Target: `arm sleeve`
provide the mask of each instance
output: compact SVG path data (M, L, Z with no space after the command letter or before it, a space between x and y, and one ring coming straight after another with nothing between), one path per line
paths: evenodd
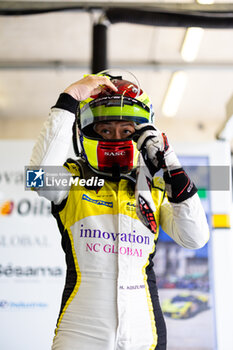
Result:
M44 124L39 136L33 148L30 161L30 167L34 167L36 168L46 166L62 166L66 160L72 137L72 128L75 118L75 112L79 103L69 95L64 93L60 95L60 96L55 106L51 110L49 117ZM51 190L35 189L39 196L43 196L58 205L68 195L69 189L63 190L58 188L57 190ZM68 171L64 167L64 173Z
M166 196L161 207L160 216L160 223L163 230L177 243L181 246L186 248L193 249L199 249L205 245L209 238L209 229L206 218L205 213L198 195L197 193L191 197L179 203L172 203L168 201Z

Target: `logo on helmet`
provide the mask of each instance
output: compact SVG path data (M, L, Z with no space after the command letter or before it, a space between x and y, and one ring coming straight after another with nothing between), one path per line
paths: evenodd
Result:
M126 152L124 151L117 151L115 152L105 152L104 155L107 156L115 156L113 157L118 156L125 156L126 154Z

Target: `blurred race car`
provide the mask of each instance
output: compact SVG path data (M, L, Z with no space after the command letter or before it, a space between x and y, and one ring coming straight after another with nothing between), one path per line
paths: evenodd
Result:
M180 294L170 299L166 299L162 304L162 308L164 315L176 319L186 319L194 316L199 313L208 309L209 309L208 302L208 297L205 295Z

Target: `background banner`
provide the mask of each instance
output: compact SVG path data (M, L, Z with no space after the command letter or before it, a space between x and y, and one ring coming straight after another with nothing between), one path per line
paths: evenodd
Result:
M39 198L37 194L30 191L25 191L24 166L29 163L29 159L34 142L28 141L0 141L0 161L1 165L0 176L0 325L1 331L0 348L6 350L22 349L27 350L32 350L50 349L57 318L59 312L62 289L64 284L65 270L64 256L60 244L60 235L55 221L50 212L50 202L43 198Z
M213 350L215 347L215 332L213 294L213 286L211 278L211 239L203 248L196 250L185 249L176 244L168 235L160 229L154 268L156 273L162 309L164 314L168 330L168 349L184 349ZM211 217L210 172L215 176L213 168L209 164L209 156L191 156L180 156L179 159L190 177L195 183L198 189L198 193L205 211L210 229L211 227Z

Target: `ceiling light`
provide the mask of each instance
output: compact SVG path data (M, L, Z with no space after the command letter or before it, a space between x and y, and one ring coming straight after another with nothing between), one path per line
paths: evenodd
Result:
M216 1L212 0L196 0L197 3L202 4L212 4Z
M220 139L231 141L233 138L233 115L232 115L223 126L220 132L218 133L217 138Z
M226 119L221 127L221 128L217 134L217 138L226 140L231 141L233 140L233 95L232 95L226 106L226 111L227 116Z
M202 38L204 32L204 28L195 27L191 27L186 30L186 32L182 46L181 51L181 55L184 60L189 62L194 61L197 55Z
M187 76L185 72L181 71L173 73L173 74L171 78L165 98L162 107L162 112L165 116L170 117L171 117L175 116L179 107L187 81Z

